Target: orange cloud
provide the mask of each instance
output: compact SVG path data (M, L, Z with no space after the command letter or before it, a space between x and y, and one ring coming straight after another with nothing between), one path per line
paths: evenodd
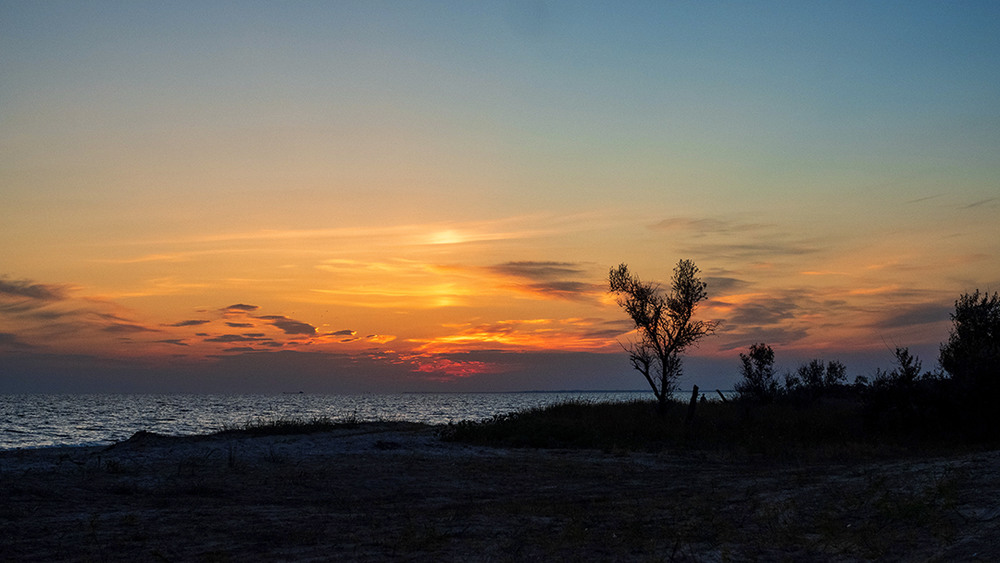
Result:
M445 357L430 355L412 355L403 357L415 365L415 371L423 373L436 374L440 376L431 380L447 380L455 378L463 378L477 375L501 372L505 369L498 365L480 361L471 360L459 361Z
M423 351L446 352L476 349L539 350L543 349L573 351L606 349L616 345L617 338L628 331L620 322L594 319L570 318L566 319L542 319L506 320L475 325L449 325L444 328L460 329L453 333L424 339L412 339L408 341L419 344L418 349Z

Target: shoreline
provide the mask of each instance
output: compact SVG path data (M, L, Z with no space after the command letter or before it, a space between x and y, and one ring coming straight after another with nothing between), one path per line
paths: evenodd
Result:
M643 397L643 392L596 391L523 393L511 392L480 393L454 392L335 394L190 394L186 393L156 394L145 393L0 395L0 414L6 414L10 421L7 431L0 434L0 451L23 448L86 445L108 445L128 439L135 431L144 430L173 435L198 435L218 431L228 426L262 421L327 418L335 420L414 422L432 424L487 419L497 414L519 411L566 400L617 401Z
M363 449L363 445L355 438L368 435L381 434L394 436L420 433L429 434L413 444L427 442L430 434L436 433L440 425L392 421L356 423L356 428L347 427L319 432L276 434L265 435L243 430L219 431L201 434L171 435L141 430L126 439L105 444L58 445L16 448L0 450L0 473L6 460L15 460L17 464L36 457L39 463L46 463L54 459L85 459L121 455L136 455L141 452L148 456L161 457L172 455L184 455L194 449L206 449L211 450L234 445L256 449L283 444L287 446L321 439L318 449L327 453L355 453ZM302 451L291 451L292 455L303 455Z
M993 538L1000 537L1000 450L941 457L850 462L756 462L697 452L655 454L585 450L504 449L442 442L435 426L363 422L356 428L298 435L252 436L242 434L169 436L141 433L111 446L72 446L0 452L0 560L36 561L51 560L365 560L501 561L531 559L579 559L720 561L726 559L793 559L998 560L1000 548Z

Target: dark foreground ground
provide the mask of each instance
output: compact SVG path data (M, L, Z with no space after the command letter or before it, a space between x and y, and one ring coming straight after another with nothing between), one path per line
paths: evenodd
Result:
M948 456L841 462L757 461L723 455L475 448L438 441L432 428L374 423L353 429L298 436L174 438L139 436L111 447L0 452L0 561L325 561L329 560L504 561L543 560L726 561L773 560L1000 561L1000 451Z

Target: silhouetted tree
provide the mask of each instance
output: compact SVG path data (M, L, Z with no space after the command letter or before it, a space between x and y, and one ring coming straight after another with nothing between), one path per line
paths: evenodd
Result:
M897 366L892 370L887 372L880 369L876 370L874 385L911 385L922 378L922 363L917 357L910 354L908 348L904 347L895 347L894 354Z
M894 353L897 362L897 366L895 373L900 381L907 384L913 383L921 378L922 363L916 356L912 356L907 348L896 347Z
M959 387L968 391L975 390L993 393L1000 387L1000 338L1000 296L995 292L991 295L977 290L973 293L962 294L955 303L955 312L950 315L953 325L947 342L941 346L939 360L942 368L948 372Z
M963 427L969 427L971 418L964 412L971 410L969 406L957 398L953 392L953 382L942 378L939 372L923 372L921 360L910 353L907 347L895 347L893 354L897 365L889 371L878 369L871 384L861 388L859 394L863 402L863 419L869 434L891 436L913 440L940 439L967 439L971 436Z
M822 360L814 359L799 366L794 374L786 374L785 379L786 391L793 392L800 395L804 394L809 398L816 398L831 388L844 384L847 380L846 367L840 362L835 360L828 362L825 366Z
M941 346L939 360L941 367L951 375L950 383L951 407L950 416L966 438L975 441L1000 439L1000 409L996 406L1000 398L1000 295L977 291L963 294L955 301L955 311L951 316L953 324L948 341Z
M639 339L623 346L629 354L632 366L645 377L658 401L660 412L664 411L682 371L681 353L705 336L714 332L717 325L714 321L695 321L693 316L698 304L707 298L706 285L698 276L699 270L692 261L681 259L675 267L669 292L662 291L658 285L643 282L629 271L625 263L609 271L609 291L616 295L618 304L624 309L634 323Z
M741 398L746 398L766 403L771 401L779 394L779 387L774 369L774 353L771 347L763 343L757 343L750 346L747 353L739 353L741 364L740 370L742 378L735 386L735 390Z
M828 362L824 379L824 387L831 387L844 384L847 381L846 366L838 361L835 360Z
M825 369L821 360L814 359L806 364L800 365L797 370L797 375L804 386L808 387L819 388L823 386Z
M830 361L825 367L821 360L817 359L813 359L807 363L800 365L797 369L795 379L792 380L805 387L820 388L832 386L846 381L846 368L840 361Z

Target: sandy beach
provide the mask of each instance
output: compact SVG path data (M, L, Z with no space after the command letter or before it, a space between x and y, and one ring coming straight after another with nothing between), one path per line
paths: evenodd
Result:
M442 442L432 426L374 422L356 428L304 435L256 437L237 435L176 438L142 434L109 447L57 448L0 452L0 561L383 561L662 560L669 561L788 560L1000 561L1000 451L989 451L942 457L900 458L851 462L759 461L716 454L497 449Z

